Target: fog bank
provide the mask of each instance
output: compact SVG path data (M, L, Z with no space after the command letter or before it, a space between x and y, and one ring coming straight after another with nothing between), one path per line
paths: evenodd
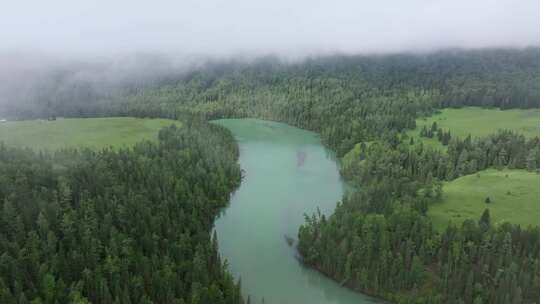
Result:
M238 54L258 55L270 53L294 57L326 53L359 53L421 51L451 47L470 48L495 47L519 47L540 45L540 2L533 0L458 0L450 1L428 0L393 1L389 0L375 1L344 0L330 1L296 0L252 1L248 0L148 1L118 0L70 1L66 0L40 1L21 0L3 3L0 13L0 50L18 51L29 50L64 55L112 55L138 52L163 53L179 55L228 56Z

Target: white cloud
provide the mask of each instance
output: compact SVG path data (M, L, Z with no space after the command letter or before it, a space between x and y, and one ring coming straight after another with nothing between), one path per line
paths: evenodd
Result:
M346 53L415 50L450 47L483 47L540 45L540 2L535 0L455 0L451 1L429 0L382 0L376 1L340 0L265 0L197 0L161 1L111 0L76 1L67 0L35 1L19 0L2 3L0 13L0 50L36 50L59 54L108 54L132 52L157 52L191 54L228 55L237 53L258 54L271 52L294 56L312 53L339 51Z

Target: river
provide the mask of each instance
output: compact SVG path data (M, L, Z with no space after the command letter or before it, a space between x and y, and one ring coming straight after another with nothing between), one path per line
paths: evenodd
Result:
M311 214L319 208L323 214L331 214L343 192L343 184L340 179L337 164L328 151L321 144L317 134L280 123L251 119L227 119L214 122L231 130L238 142L240 149L240 163L245 176L240 187L233 195L229 206L215 223L221 254L229 263L229 269L235 277L242 279L242 289L245 296L250 295L251 303L275 304L349 304L378 303L374 300L345 288L316 271L305 267L296 259L294 246L289 244L292 240L296 240L299 226L304 222L304 213Z

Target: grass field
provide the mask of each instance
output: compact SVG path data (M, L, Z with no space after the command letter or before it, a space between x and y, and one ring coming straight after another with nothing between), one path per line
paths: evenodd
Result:
M52 150L64 147L83 147L94 148L113 147L117 148L132 145L142 140L157 140L158 131L163 127L177 122L171 120L159 119L119 118L83 118L79 119L61 119L54 121L37 120L25 121L17 121L0 123L0 141L10 146L25 147L41 150Z
M505 221L524 226L533 225L540 225L540 174L523 170L502 170L488 169L475 174L461 177L453 181L445 183L443 190L443 196L441 201L430 206L428 213L432 218L435 228L439 230L444 228L449 222L460 223L466 219L478 220L485 209L489 207L492 220L495 224ZM485 203L487 196L492 200L490 204Z
M516 109L510 110L486 109L475 107L468 107L457 109L444 109L439 113L429 117L417 119L416 123L417 125L416 129L408 131L407 135L419 138L419 132L425 124L429 129L435 120L440 128L450 131L453 137L458 137L462 138L467 136L478 137L486 136L494 133L500 129L508 129L516 131L528 137L540 136L540 109L530 109L524 110ZM433 147L445 149L436 139L422 138L423 142Z

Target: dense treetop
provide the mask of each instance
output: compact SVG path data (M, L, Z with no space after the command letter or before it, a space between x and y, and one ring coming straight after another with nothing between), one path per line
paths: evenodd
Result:
M243 303L239 287L228 272L217 251L217 240L210 233L214 218L221 208L227 204L230 192L240 184L240 170L237 162L238 150L229 132L217 126L192 121L179 128L173 126L160 130L159 143L142 142L134 147L116 151L62 150L47 154L0 146L0 200L3 206L0 210L0 303Z

